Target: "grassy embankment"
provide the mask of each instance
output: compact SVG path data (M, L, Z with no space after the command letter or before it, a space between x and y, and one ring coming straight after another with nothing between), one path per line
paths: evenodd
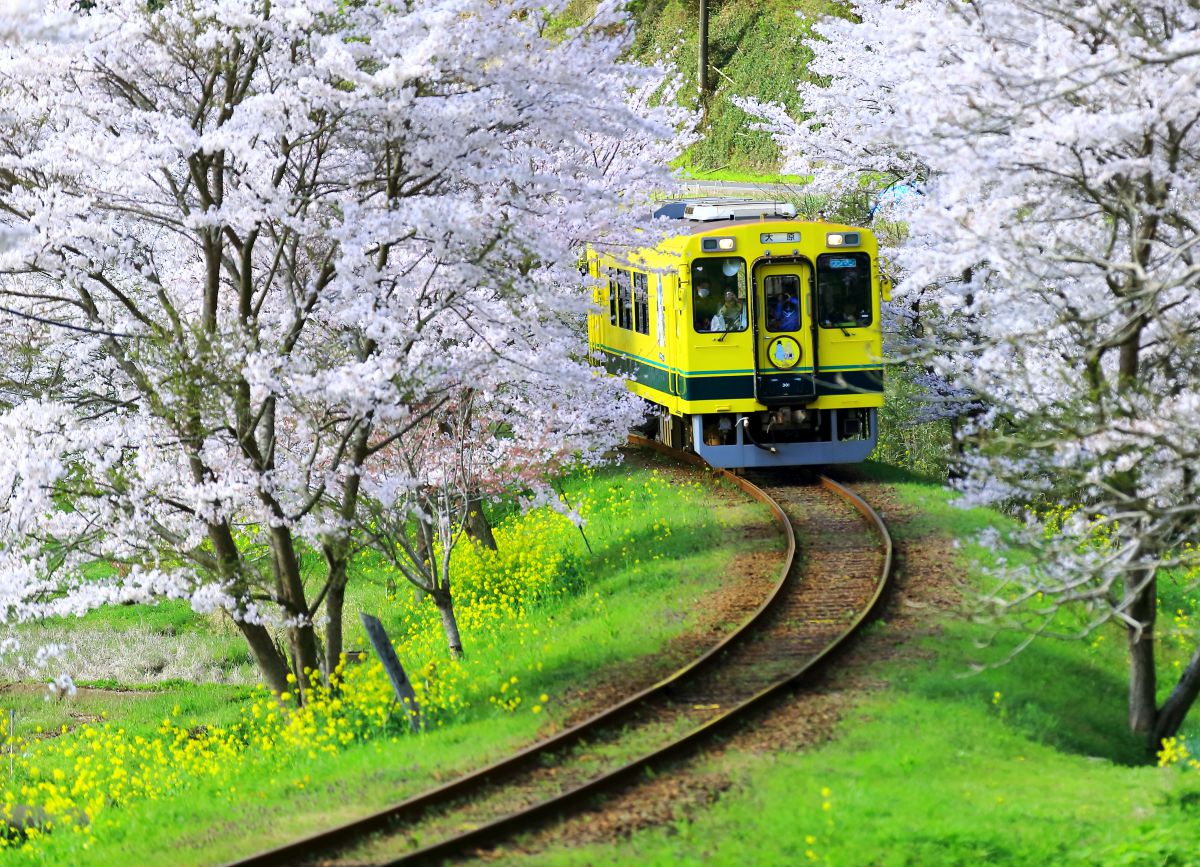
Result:
M751 97L798 110L797 82L810 79L806 68L812 54L806 43L814 22L829 14L845 14L844 7L832 0L709 0L709 92L702 102L698 90L698 4L692 0L632 0L627 4L636 24L636 39L631 53L634 59L644 62L668 61L678 71L677 101L700 115L699 137L676 164L686 175L714 180L804 183L802 178L778 175L780 153L769 133L751 129L753 119L732 103L734 97ZM585 23L596 8L596 0L571 0L552 27L561 31Z
M962 511L947 504L951 496L940 485L879 466L871 474L892 481L896 499L891 526L907 556L902 562L903 602L897 601L864 644L886 646L898 636L915 636L899 654L884 653L865 670L887 686L852 692L831 742L808 750L752 751L738 747L736 737L721 758L703 762L697 772L732 777L736 784L706 811L681 816L675 824L642 832L612 848L589 847L544 853L536 864L906 864L1200 864L1195 834L1200 798L1200 770L1180 765L1160 769L1125 729L1124 635L1115 625L1084 641L1038 641L1009 663L971 674L972 664L999 661L1013 647L1014 635L989 643L989 633L947 612L934 601L953 587L943 573L935 590L922 583L944 563L950 541L960 540L960 563L987 563L995 554L970 542L986 526L1006 526L1006 520L987 510ZM1187 627L1196 610L1169 581L1165 585L1160 622L1168 630ZM1163 692L1172 686L1192 635L1165 635L1161 665ZM1195 747L1200 721L1193 717L1184 734ZM968 587L985 580L977 574L967 577Z
M644 468L618 468L568 481L566 498L594 517L586 529L590 553L577 529L563 518L509 516L497 527L505 568L478 581L504 587L463 614L484 624L478 633L466 632L468 665L454 670L454 689L429 690L431 729L414 738L396 723L358 730L349 741L314 750L286 743L295 735L275 724L270 750L256 745L263 730L245 727L256 706L271 714L273 705L245 686L173 682L131 692L83 691L75 699L47 703L36 690L8 689L4 707L16 706L23 743L7 786L9 792L43 781L69 790L85 756L102 780L90 783L100 796L90 832L58 830L32 844L0 854L0 864L24 864L213 863L269 846L390 803L458 770L479 765L560 724L573 701L598 676L642 659L647 671L663 663L659 656L671 641L704 618L703 596L726 581L737 554L778 546L775 538L746 538L742 531L769 522L765 508L716 492L715 483L703 476L676 477ZM392 630L402 659L424 679L452 669L447 659L412 660L427 638L415 624L409 593L384 600L382 567L365 560L353 608L375 610ZM166 608L94 613L79 624L80 629L118 621L169 626L174 635L211 627L211 621ZM514 571L534 568L534 561L554 563L554 575L530 573L529 581L540 588L537 598L515 599ZM135 744L166 738L167 761L137 764ZM109 755L124 757L126 776L115 789ZM135 779L138 774L163 776L160 792ZM207 738L216 744L211 750L188 750ZM721 509L712 508L713 496L723 496ZM365 644L355 624L353 641Z
M690 148L679 164L682 169L699 177L734 180L775 179L781 154L768 133L751 129L752 119L733 104L732 97L752 97L797 109L796 83L808 79L807 64L812 55L806 44L813 22L837 9L830 0L728 0L710 3L709 44L710 94L703 104L699 102L697 83L698 29L697 4L691 0L640 0L632 6L639 27L634 55L647 60L662 55L675 63L683 81L680 102L703 112L702 137Z

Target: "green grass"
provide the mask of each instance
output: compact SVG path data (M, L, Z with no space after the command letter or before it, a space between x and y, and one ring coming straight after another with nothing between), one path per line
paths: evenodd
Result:
M1153 768L1141 743L1126 732L1123 634L1114 627L1085 642L1040 641L1005 663L1016 639L945 614L936 628L911 635L911 656L879 662L870 675L888 686L858 697L846 711L832 741L812 750L757 753L730 749L701 767L736 784L708 809L609 846L584 846L521 859L544 864L1043 864L1193 864L1200 773L1187 768ZM684 493L673 534L652 566L639 556L648 526L588 527L596 557L585 570L577 594L549 602L537 612L554 637L548 646L505 648L520 665L543 664L528 674L527 690L556 696L541 716L478 708L445 728L226 778L221 785L200 782L183 797L125 807L97 827L90 849L68 834L35 854L0 859L13 864L177 863L223 861L396 801L438 779L508 753L565 712L559 696L607 669L654 656L691 622L689 616L729 563L738 528L765 518L760 508L745 504L703 510L709 493L693 488ZM960 539L958 566L965 581L979 583L968 563L993 562L996 555L971 542L983 528L1012 529L1013 523L989 510L960 510L935 480L870 462L860 472L891 487L898 501L889 517L895 538L908 547ZM225 687L194 688L176 684L160 692L81 697L73 702L35 706L37 696L22 694L22 713L51 729L64 713L107 714L127 726L152 725L177 703L196 722L226 720L245 693ZM640 487L642 479L616 470L589 484ZM1166 680L1185 647L1164 646L1163 675ZM884 620L869 627L879 636L899 627ZM1193 719L1184 734L1195 741L1200 728ZM1189 601L1171 590L1168 605Z
M581 497L586 487L645 500L649 506L625 526L588 526L587 534L595 553L572 579L576 593L551 599L531 615L548 639L544 644L522 643L475 652L496 654L495 664L520 673L526 695L551 694L544 713L506 712L482 702L448 724L414 736L399 736L352 747L335 756L295 757L272 767L247 766L222 776L220 784L199 779L179 796L154 802L129 803L102 813L90 837L62 832L39 846L0 855L4 864L177 864L183 851L187 863L213 863L250 853L390 804L447 776L499 757L561 722L570 709L569 695L583 691L598 675L645 660L647 669L664 662L660 657L670 640L698 622L704 596L722 583L736 554L759 549L778 550L778 537L741 538L742 528L770 523L769 513L760 504L724 499L713 509L714 481L698 473L690 483L650 493L645 469L618 468L567 484L568 497ZM247 701L249 689L174 684L155 692L82 693L74 699L48 703L33 691L19 694L19 730L70 728L103 715L133 735L149 732L178 706L182 726L219 725L233 720ZM671 502L670 537L649 545L664 502ZM577 533L571 543L584 546Z
M116 628L143 627L167 636L175 636L187 631L207 631L205 619L192 610L188 602L180 600L165 600L156 605L107 606L92 611L77 620L80 628L88 628L103 624Z
M1153 767L1142 742L1125 730L1124 635L1114 626L1088 641L1038 641L1004 664L1017 636L992 636L986 629L946 614L935 632L920 638L907 661L880 661L870 674L889 686L861 697L847 711L831 743L801 752L753 753L730 750L700 768L737 781L712 807L667 826L641 832L611 848L592 846L546 852L531 860L540 864L831 864L835 865L1048 864L1197 864L1195 830L1200 800L1200 771ZM958 510L938 483L884 465L866 464L863 473L893 486L907 516L892 521L893 534L905 545L929 544L939 538L961 540L960 566L969 581L968 558L985 561L995 556L970 542L986 526L1012 527L1008 520L988 510ZM1160 663L1165 677L1182 650L1168 649ZM870 629L884 634L894 626L878 621ZM1184 734L1194 739L1200 730L1194 719Z
M811 176L742 170L725 167L709 170L683 169L684 177L688 180L701 182L708 181L723 181L747 184L778 185L783 184L798 187L802 187L811 181Z
M0 708L6 717L10 709L16 713L17 734L31 737L48 736L61 732L63 725L72 730L81 724L109 720L119 723L133 735L149 735L177 706L189 725L222 725L234 720L240 711L240 705L250 697L251 687L214 684L197 684L175 681L148 687L127 688L115 682L96 684L100 688L81 687L74 698L48 699L46 690L39 684L8 685L0 693Z
M537 862L559 864L634 863L641 865L696 864L797 864L809 861L808 851L823 863L910 865L949 864L1053 864L1066 862L1082 847L1111 851L1136 824L1135 817L1154 811L1164 798L1164 781L1156 769L1129 769L1057 751L1004 727L997 711L979 697L970 707L951 701L935 702L902 692L860 703L835 744L815 752L739 757L746 775L737 789L695 820L640 834L610 853L590 848L551 853Z

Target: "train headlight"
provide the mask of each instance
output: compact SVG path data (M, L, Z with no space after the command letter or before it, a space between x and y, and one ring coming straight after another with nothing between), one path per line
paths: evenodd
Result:
M724 237L720 238L706 238L702 239L701 248L703 252L730 252L735 250L736 246L735 238L730 237Z
M847 232L845 233L831 233L827 234L827 247L859 246L861 242L861 234L857 232Z

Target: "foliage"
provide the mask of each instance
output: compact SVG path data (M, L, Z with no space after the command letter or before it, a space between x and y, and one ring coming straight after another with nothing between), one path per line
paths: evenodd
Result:
M874 460L893 465L915 473L945 480L951 453L951 429L947 419L928 419L929 402L914 369L917 365L901 363L888 366L885 378L885 400L879 415L879 441L872 455Z
M538 471L569 459L594 460L622 436L635 404L617 382L595 375L578 353L581 314L588 303L573 263L583 241L628 243L648 210L638 206L664 174L679 113L647 105L665 72L620 61L629 40L620 3L602 3L580 26L547 36L546 24L564 4L527 0L427 0L399 5L381 0L193 0L149 6L142 0L104 0L78 15L71 0L25 5L0 60L0 330L0 583L6 620L81 612L108 603L183 597L199 611L229 610L272 689L286 691L286 673L329 668L340 654L349 559L364 546L405 560L448 615L453 607L443 567L436 582L425 560L435 535L448 554L469 502L507 478L535 484ZM371 534L385 516L421 527L426 545L406 550L396 533ZM301 562L317 551L324 569L305 575ZM105 576L90 571L98 560L119 567Z
M115 705L111 720L65 726L52 737L29 731L17 742L17 775L5 802L43 805L60 818L84 809L91 821L88 837L107 847L125 823L124 815L154 801L177 802L181 794L199 791L223 804L285 798L320 784L314 770L326 759L368 749L392 750L391 764L427 766L432 737L468 729L474 719L487 720L493 736L476 730L467 742L467 762L478 762L481 741L506 731L501 717L518 716L538 721L553 714L563 692L598 666L657 648L662 636L686 622L633 629L652 610L670 610L682 587L693 593L693 583L680 567L714 535L715 516L697 507L712 495L709 483L674 483L656 471L635 476L581 474L565 489L572 505L589 518L587 544L574 523L551 507L511 515L497 526L499 553L461 545L454 554L454 579L463 588L462 615L475 639L462 660L448 658L433 608L397 595L381 613L418 694L426 731L410 738L401 712L392 710L391 688L379 662L339 667L335 690L314 683L311 701L300 707L293 691L277 699L260 688L229 713L229 701L199 712L188 691L170 691L157 699L168 702L162 719L140 722ZM70 851L65 828L57 828L24 854L36 862L41 846L48 853ZM661 517L666 502L698 506L669 520ZM728 556L720 549L693 566L700 575L712 575L712 558ZM368 557L355 565L378 575L387 567Z
M855 189L864 177L883 183L902 180L919 192L896 204L911 230L898 255L901 300L940 310L939 329L927 339L927 362L975 405L961 431L969 438L963 487L972 502L1039 503L1065 496L1115 524L1112 547L1104 554L1066 540L1047 547L1036 566L1012 574L1023 585L1015 601L1041 600L1033 614L1058 604L1085 607L1096 624L1111 618L1125 625L1130 634L1129 724L1154 744L1175 731L1200 690L1200 652L1185 668L1170 696L1158 706L1154 640L1157 581L1171 567L1191 568L1190 543L1200 539L1200 476L1195 471L1194 444L1200 431L1198 269L1194 254L1200 220L1196 90L1175 91L1196 74L1198 10L1186 3L1158 2L1148 18L1144 7L1116 0L1077 13L1053 2L903 3L864 0L855 6L856 19L824 22L812 69L828 77L828 87L801 87L813 120L793 120L779 107L764 107L796 172L812 172L819 190ZM1087 535L1082 521L1068 529ZM1010 605L998 595L999 614Z

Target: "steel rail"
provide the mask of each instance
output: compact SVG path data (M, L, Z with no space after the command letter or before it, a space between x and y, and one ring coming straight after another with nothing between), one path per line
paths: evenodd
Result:
M825 476L819 476L820 485L854 507L878 533L882 541L883 561L873 594L841 633L797 670L668 744L556 796L406 854L396 859L377 863L391 867L421 863L458 854L467 848L509 835L574 802L618 785L634 774L665 760L685 756L716 731L744 718L815 672L875 612L891 579L894 554L894 547L889 531L878 513L854 491ZM662 446L660 449L676 455L681 454ZM728 474L739 482L750 483Z
M715 473L738 487L754 499L768 506L786 539L786 554L778 578L765 601L738 628L691 662L661 680L573 726L493 763L358 819L324 830L259 853L226 863L226 867L263 867L294 864L318 852L336 849L376 831L381 831L402 820L415 817L432 807L468 795L481 784L501 779L532 763L538 756L574 743L592 732L630 712L650 699L664 693L680 681L712 663L718 655L751 634L780 598L795 560L796 540L791 523L778 503L755 485L724 470L713 469ZM631 436L630 443L664 452L681 462L708 467L706 462L694 455L673 450L653 441Z

